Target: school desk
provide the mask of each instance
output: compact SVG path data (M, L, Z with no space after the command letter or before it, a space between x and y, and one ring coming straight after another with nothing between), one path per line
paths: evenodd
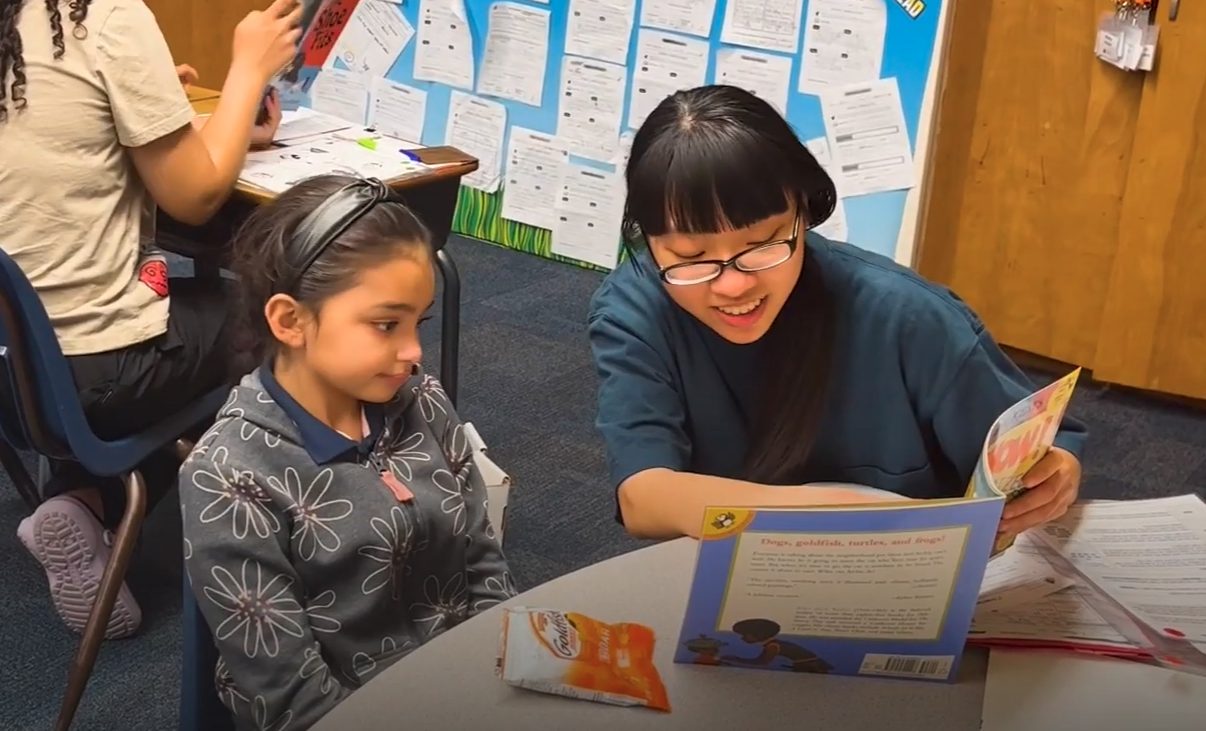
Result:
M978 731L980 720L987 652L971 649L962 663L960 681L950 685L886 679L843 677L672 664L671 660L685 609L697 548L695 540L681 539L652 546L579 570L526 592L506 604L579 611L605 621L635 621L652 627L657 635L656 660L673 708L670 713L603 705L510 688L494 676L502 608L494 607L439 637L392 666L335 708L312 731L394 731L405 726L405 719L423 719L422 728L480 728L495 731L530 731L540 729L662 731L760 728L766 726L834 731L889 729L896 731Z
M387 182L425 223L431 232L439 270L443 279L441 322L441 350L440 380L450 399L455 403L457 395L460 319L460 280L455 264L445 247L451 231L461 178L478 169L478 161L471 156L449 148L439 148L438 167L423 175ZM276 195L259 187L239 182L232 197L212 220L201 226L190 226L173 220L160 210L156 218L156 239L164 249L193 259L199 276L208 273L215 276L223 253L235 231L256 206L270 202ZM189 90L190 100L198 114L212 113L217 105L220 93L195 86ZM425 149L416 149L416 153L423 161Z

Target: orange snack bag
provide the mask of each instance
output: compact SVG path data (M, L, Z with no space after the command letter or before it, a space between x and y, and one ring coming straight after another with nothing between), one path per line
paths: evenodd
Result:
M670 710L667 694L659 673L653 662L654 633L648 626L631 623L608 624L578 613L534 608L515 607L504 610L497 674L508 684L534 691L623 706L643 706L664 711Z

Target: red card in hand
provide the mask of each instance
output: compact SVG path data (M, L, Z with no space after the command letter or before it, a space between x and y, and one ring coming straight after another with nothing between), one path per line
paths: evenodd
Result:
M382 480L394 495L399 502L407 502L413 499L414 495L391 471L387 470L381 473Z

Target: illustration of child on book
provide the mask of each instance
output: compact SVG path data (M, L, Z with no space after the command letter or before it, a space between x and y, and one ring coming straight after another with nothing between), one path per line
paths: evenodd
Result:
M750 667L768 667L778 659L785 660L790 671L824 674L830 673L834 667L822 658L804 647L791 642L777 639L781 629L780 625L772 620L755 618L738 621L732 626L732 631L748 644L762 646L762 652L756 657L751 659L730 655L722 655L720 659L725 664Z

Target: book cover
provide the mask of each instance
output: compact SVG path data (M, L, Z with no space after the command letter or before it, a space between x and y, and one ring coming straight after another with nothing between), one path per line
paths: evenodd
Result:
M315 80L360 1L356 0L299 0L303 5L302 17L300 22L301 36L295 58L278 76L272 85L277 89L283 110L294 110L309 104L309 94Z
M1044 457L1053 445L1082 369L1078 368L1073 372L1026 397L1005 411L992 425L966 492L966 497L989 497L1000 495L1008 501L1016 497L1022 490L1022 477ZM994 555L1001 553L1013 544L1012 536L999 540L994 549Z
M686 612L674 662L856 676L877 676L951 682L956 676L1004 503L1003 497L792 509L710 508L707 512Z

